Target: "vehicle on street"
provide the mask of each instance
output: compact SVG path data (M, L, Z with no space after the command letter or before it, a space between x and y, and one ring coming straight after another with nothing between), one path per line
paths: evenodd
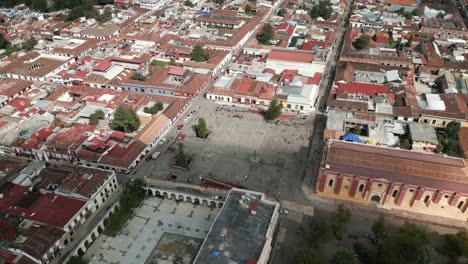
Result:
M167 140L166 138L161 138L159 142L159 145L163 145Z
M158 159L161 153L160 152L156 152L152 154L151 158L154 160Z
M280 208L279 211L280 214L287 215L289 214L288 210L283 208Z

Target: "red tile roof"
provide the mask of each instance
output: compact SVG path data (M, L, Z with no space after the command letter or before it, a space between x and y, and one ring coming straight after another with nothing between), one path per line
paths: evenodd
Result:
M112 66L111 62L109 60L106 60L102 61L98 64L95 66L93 70L96 71L100 71L105 72L108 68Z
M31 193L27 187L19 185L14 185L13 187L3 193L5 197L0 200L0 210L11 214L20 216L26 219L32 220L53 225L57 227L62 228L77 214L86 203L87 202L49 193L43 195L37 194L41 196L27 208L23 208L19 206L21 200L27 195Z
M23 98L16 98L10 102L9 105L13 106L15 108L19 111L22 112L29 106L30 100Z
M392 100L393 103L395 100L395 98L394 94L390 93L387 86L376 84L362 83L356 82L352 82L350 83L339 83L338 85L337 92L344 91L348 93L349 94L363 94L367 96L372 97L378 94L385 94L389 96Z
M396 5L407 6L411 6L416 7L416 0L386 0L385 3L387 4Z
M287 61L303 63L310 63L313 61L314 57L313 53L308 52L294 51L284 50L272 50L268 56L268 60L274 60Z
M430 153L423 153L399 149L332 140L330 144L326 163L328 164L331 171L342 173L346 173L373 178L384 178L393 181L412 185L463 193L468 193L468 169L463 159L458 158L446 157Z

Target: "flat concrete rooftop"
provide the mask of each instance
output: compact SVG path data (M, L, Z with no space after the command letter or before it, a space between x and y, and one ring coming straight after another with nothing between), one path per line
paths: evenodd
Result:
M275 208L274 206L261 202L261 196L234 191L231 192L217 217L193 264L204 264L247 263L248 259L258 260L262 252L266 240L266 236ZM251 213L252 207L258 205L255 215ZM242 204L239 201L244 200Z

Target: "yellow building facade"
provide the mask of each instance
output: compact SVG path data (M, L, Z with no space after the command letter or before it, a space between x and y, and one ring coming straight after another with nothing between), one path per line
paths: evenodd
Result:
M321 169L317 180L316 193L320 196L366 204L374 204L382 208L403 210L412 212L445 217L466 221L468 220L468 183L467 168L463 159L459 159L424 153L418 153L410 151L341 141L331 140L328 146L325 167Z

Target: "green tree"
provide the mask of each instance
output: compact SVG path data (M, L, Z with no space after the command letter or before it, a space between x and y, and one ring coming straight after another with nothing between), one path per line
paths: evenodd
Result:
M422 246L432 246L432 239L430 233L425 228L417 226L416 224L407 222L402 226L400 228L398 234L396 238L396 247L397 253L400 257L400 259L404 259L408 261L411 261L416 253L421 250Z
M283 17L284 17L284 16L287 12L287 10L285 8L281 8L277 13L278 16Z
M105 5L114 4L114 0L97 0L97 4L100 5Z
M456 234L448 234L444 236L445 242L445 250L449 256L456 257L462 257L460 256L468 257L468 232L460 232Z
M321 17L325 20L328 20L330 17L333 11L330 1L320 1L318 5L315 5L312 9L310 13L310 16L314 19L318 19L316 18Z
M0 49L5 49L9 47L10 45L10 43L4 38L3 34L0 34Z
M96 110L94 113L89 116L89 124L92 125L96 125L100 122L98 121L101 120L105 118L105 113L101 110Z
M412 145L411 144L409 139L407 138L403 138L405 139L401 140L400 144L400 148L403 149L405 149L410 150Z
M250 15L252 10L251 11L251 6L250 5L246 5L245 10L245 14Z
M147 81L147 77L143 75L136 73L130 77L131 80L146 81Z
M332 263L335 264L360 264L359 259L357 255L353 250L347 249L342 249L338 250L333 258Z
M203 62L209 59L209 56L204 49L202 45L198 44L196 44L191 54L191 59L197 62Z
M122 131L128 133L135 131L139 128L141 123L139 118L137 115L133 110L121 106L116 109L116 110L113 115L113 119L111 124L111 128L118 131Z
M263 26L261 33L257 35L257 39L260 44L266 45L270 45L270 40L272 40L274 36L273 28L271 24L267 23Z
M264 116L266 120L273 120L279 117L281 114L283 106L281 102L279 102L275 97L270 103L269 107Z
M36 11L43 12L47 12L48 9L47 0L32 0L31 5L31 9Z
M337 209L333 216L332 223L332 230L334 233L337 239L341 239L343 234L346 230L347 226L349 223L351 219L351 214L350 210L346 208L343 204L340 204L337 208Z
M298 264L319 264L323 263L317 254L315 254L312 250L308 249L299 249L295 256L295 263Z
M112 11L111 7L107 6L106 6L104 10L102 15L99 16L99 21L102 23L104 23L111 20L112 18Z
M431 246L429 245L422 245L414 254L415 263L420 264L436 264L437 254L436 250Z
M375 263L373 259L373 253L370 248L363 244L364 243L357 242L353 244L353 249L354 251L357 255L361 264L373 264Z
M329 232L329 227L327 223L319 220L317 219L312 219L309 225L308 240L310 241L313 248L319 248L322 242L326 242L329 238L330 233Z
M366 48L369 46L370 42L370 37L367 35L363 34L358 38L357 38L354 44L354 45L357 49L361 49Z
M179 145L176 157L176 165L182 167L187 167L187 159L186 155L184 151L183 144L179 144Z
M189 0L186 0L184 3L184 5L190 7L194 7L195 6L193 2Z
M158 102L153 105L154 106L148 107L144 107L143 111L146 113L154 115L155 114L162 110L163 110L163 104L160 102Z
M84 264L89 263L85 261L81 258L83 257L77 256L71 256L68 262L68 264Z
M204 139L207 138L208 134L208 132L205 119L204 118L200 118L198 119L197 132L197 136Z
M30 37L26 42L22 43L22 44L21 48L27 51L32 50L37 44L38 43L34 37Z
M448 137L458 139L458 135L461 128L461 126L460 122L454 121L453 121L448 124L447 125L445 129L446 132Z
M413 34L411 34L410 39L409 37L408 42L406 42L405 46L407 47L411 47L413 39Z
M376 220L375 220L371 229L377 242L378 243L383 241L387 239L389 235L389 228L390 228L388 224L385 220L383 216L381 216Z

